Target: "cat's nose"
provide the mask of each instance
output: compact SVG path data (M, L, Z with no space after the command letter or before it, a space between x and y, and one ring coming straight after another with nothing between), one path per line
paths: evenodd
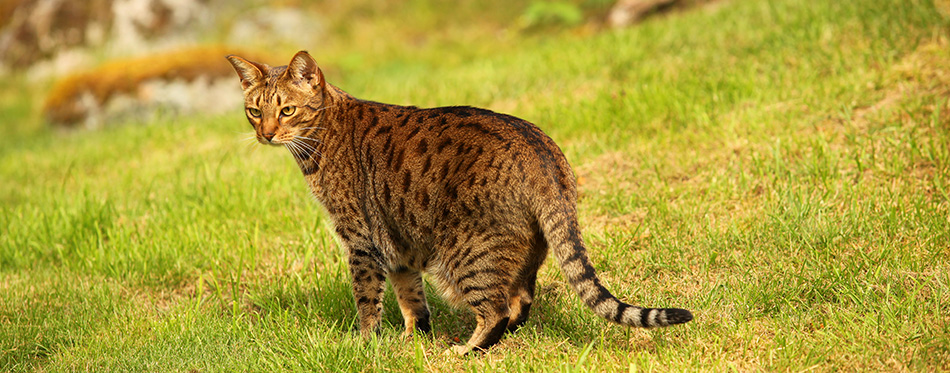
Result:
M272 132L270 133L263 133L262 135L266 140L271 141L275 134L276 133Z

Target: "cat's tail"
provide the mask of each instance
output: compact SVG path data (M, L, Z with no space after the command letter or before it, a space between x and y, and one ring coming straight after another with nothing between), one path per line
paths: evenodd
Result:
M587 255L575 213L564 206L558 206L554 210L542 215L540 221L544 236L569 283L574 290L594 313L608 320L624 325L649 328L667 326L689 322L693 317L690 311L676 308L647 308L631 305L620 301L607 290L601 283L590 260Z

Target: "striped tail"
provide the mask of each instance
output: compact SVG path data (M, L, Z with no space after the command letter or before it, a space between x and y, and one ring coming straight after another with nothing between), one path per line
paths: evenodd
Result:
M601 283L586 252L575 215L563 208L542 216L541 224L544 235L570 285L593 312L606 319L619 324L645 328L662 327L689 322L694 317L688 310L673 308L645 308L624 303L612 295Z

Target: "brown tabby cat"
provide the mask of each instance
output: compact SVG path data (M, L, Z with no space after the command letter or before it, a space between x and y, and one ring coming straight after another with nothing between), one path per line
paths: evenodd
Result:
M362 335L367 336L379 327L386 277L392 282L405 323L407 335L415 329L427 333L431 325L420 272L427 272L450 301L470 306L477 318L476 330L465 345L452 348L461 355L475 349L486 349L499 341L504 331L516 329L526 321L534 296L537 272L550 246L572 288L596 314L619 324L649 328L689 322L693 316L688 310L643 308L621 302L602 286L587 255L576 216L576 186L572 171L557 145L533 124L514 117L471 107L450 107L423 109L358 100L327 82L313 58L302 50L293 57L288 66L272 67L231 55L227 57L240 77L245 97L246 115L262 144L285 146L292 153L317 199L325 206L346 249Z

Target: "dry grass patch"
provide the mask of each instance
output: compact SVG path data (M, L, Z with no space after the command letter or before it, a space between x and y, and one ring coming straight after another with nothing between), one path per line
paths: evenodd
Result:
M908 183L929 193L946 193L942 191L934 191L933 178L949 173L950 161L950 87L950 45L945 37L939 37L932 41L923 44L884 72L883 87L876 87L879 99L871 105L859 107L839 118L826 120L805 132L819 131L827 140L830 150L850 157L854 161L841 164L840 174L851 176L852 180L865 182L884 187L896 178L901 183Z

